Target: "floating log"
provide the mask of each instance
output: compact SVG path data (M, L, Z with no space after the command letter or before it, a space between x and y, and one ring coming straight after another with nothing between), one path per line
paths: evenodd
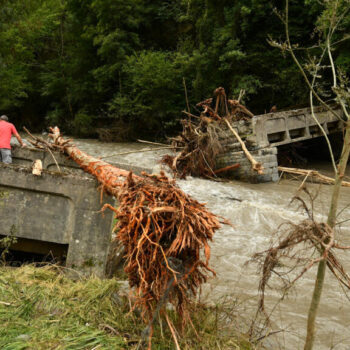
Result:
M336 182L333 178L320 174L318 171L305 169L293 168L284 167L278 166L278 170L283 173L291 173L291 174L304 176L306 177L303 182L304 183L305 182L307 178L312 178L317 182L324 184L332 185ZM342 186L346 187L350 187L350 182L344 181L342 181Z

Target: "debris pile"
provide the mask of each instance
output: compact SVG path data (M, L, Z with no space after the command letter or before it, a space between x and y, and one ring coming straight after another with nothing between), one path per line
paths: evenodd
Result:
M236 121L243 120L248 120L254 116L245 106L240 103L241 98L243 97L243 93L240 94L238 100L228 99L227 98L225 91L223 87L218 87L214 92L215 98L210 98L201 102L196 105L197 108L201 108L204 110L201 114L211 118L214 120L220 120L223 118Z
M184 178L188 175L210 178L215 177L216 159L223 149L219 139L219 134L221 127L219 123L214 122L210 119L206 117L201 117L196 124L190 119L185 119L181 121L183 128L182 133L176 137L171 139L173 148L182 150L174 156L172 155L165 155L162 160L164 164L168 165L175 175L181 178Z
M232 129L231 125L232 121L248 120L252 118L253 114L244 106L240 103L241 95L238 100L231 100L227 98L224 88L220 87L214 91L214 97L203 101L197 104L196 107L202 110L199 117L188 112L184 111L188 118L182 120L183 130L181 134L171 140L174 148L180 150L175 156L171 155L167 155L163 157L162 162L170 167L176 177L184 178L188 175L199 176L210 178L216 177L217 174L240 167L238 163L222 169L216 170L216 159L219 154L223 152L223 147L220 142L220 133L228 128L239 141L247 157L252 162L252 168L262 175L262 168L261 164L255 161L236 132Z
M147 332L150 348L154 320L160 315L167 320L170 329L174 328L166 313L166 302L172 303L184 324L192 324L190 316L191 298L195 296L199 288L214 271L209 267L210 249L208 242L212 240L214 233L220 226L219 219L207 210L204 205L198 202L187 195L177 186L174 180L170 180L163 174L156 176L143 173L142 177L134 175L130 172L113 166L101 160L90 156L62 138L57 127L51 130L52 143L42 143L39 139L34 137L33 144L64 152L87 172L95 176L101 185L101 197L103 192L109 193L117 198L119 203L118 208L106 204L102 210L110 209L115 212L116 223L114 229L117 234L117 238L124 244L126 263L125 271L128 275L130 287L134 287L136 294L134 307L139 307L142 311L143 319L148 323ZM172 333L176 344L175 332Z

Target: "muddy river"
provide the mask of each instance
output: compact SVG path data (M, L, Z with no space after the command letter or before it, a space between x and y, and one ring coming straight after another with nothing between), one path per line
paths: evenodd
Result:
M291 205L290 201L301 183L297 181L283 180L278 183L258 184L254 185L235 181L226 183L220 183L202 179L189 178L178 182L183 190L198 200L207 204L211 211L228 219L234 224L234 228L225 225L218 231L212 244L212 266L217 272L217 278L211 280L203 291L204 297L212 302L228 296L237 299L239 312L248 319L255 313L257 305L257 290L259 278L255 265L244 266L254 253L266 249L280 224L287 221L298 222L304 219L305 215L297 210L297 205ZM280 304L276 307L273 317L273 330L284 329L284 331L271 337L272 349L302 349L305 332L306 317L313 288L313 279L316 273L316 268L312 268ZM324 291L317 320L318 338L314 349L350 349L350 302L334 277L327 273ZM153 146L134 143L104 143L93 140L76 140L76 144L92 155L104 156L136 150L148 149ZM342 244L350 245L350 221L346 222L350 217L350 188L343 188L339 208L344 210L338 218L338 222L337 237ZM164 151L157 150L152 152L135 153L107 158L111 162L115 161L137 165L152 169L158 168L157 163ZM318 220L326 220L331 191L331 186L310 184L309 189L320 192L315 204ZM267 304L270 308L275 305L279 295L276 291L268 290ZM311 166L324 172L331 174L331 166L326 163L318 163ZM339 257L350 272L350 251Z

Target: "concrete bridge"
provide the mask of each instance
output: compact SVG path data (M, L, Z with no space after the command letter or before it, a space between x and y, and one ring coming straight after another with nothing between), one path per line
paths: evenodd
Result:
M254 142L256 146L260 148L269 147L275 147L291 143L303 141L313 138L323 136L323 134L313 117L309 108L266 114L254 117L251 124L252 130L252 134L249 139ZM319 123L328 134L342 131L343 123L338 119L329 111L325 111L320 108L315 108L315 114ZM341 115L341 110L336 110L337 114Z
M240 180L249 181L254 183L261 182L277 181L279 177L278 174L278 159L277 161L278 146L290 144L296 142L301 142L323 136L323 134L313 117L309 108L300 109L267 114L255 116L252 119L239 121L232 124L246 144L248 148L256 160L262 163L265 169L263 175L258 175L251 170L251 166L241 149L239 144L232 134L226 132L220 137L225 146L225 150L218 160L218 167L224 167L236 163L240 163L241 167L232 172L232 177ZM330 112L320 108L315 108L315 114L320 124L327 134L341 132L344 124ZM335 110L340 116L342 110Z
M83 172L75 163L59 153L53 154L62 172L58 172L56 162L50 153L34 149L13 148L13 164L7 165L0 163L0 236L6 236L11 234L17 238L18 242L9 248L15 251L37 254L44 256L51 254L57 258L65 260L65 265L90 274L104 275L108 252L111 240L112 212L106 211L102 216L100 209L104 203L114 204L114 199L105 194L101 204L97 181L91 176ZM35 159L41 159L44 171L41 176L36 176L31 173L31 166ZM145 169L119 164L117 166L129 169L137 173Z
M4 236L12 233L19 241L12 249L45 255L51 253L56 256L64 257L67 266L76 268L82 271L103 276L105 268L111 237L112 213L107 211L103 217L99 212L103 203L114 203L113 199L105 195L101 204L97 183L93 177L84 173L75 163L60 154L53 155L60 166L62 172L58 172L56 162L51 154L40 150L13 148L13 165L0 164L0 235ZM251 165L243 153L240 145L229 131L223 133L220 137L225 150L218 160L218 168L240 162L241 167L232 173L232 177L245 181L258 182L278 181L278 162L277 158L278 146L322 136L321 131L312 117L309 108L290 111L254 116L251 120L236 122L232 124L246 143L254 158L264 165L264 175L258 175L251 170ZM316 114L320 123L328 134L342 131L343 124L330 113L317 109ZM31 166L35 159L40 159L45 170L40 178L31 174ZM124 164L115 164L119 167L139 173L144 170L150 172L150 170Z

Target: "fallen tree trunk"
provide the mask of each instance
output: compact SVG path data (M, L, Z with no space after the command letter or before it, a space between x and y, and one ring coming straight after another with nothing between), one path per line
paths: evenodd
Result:
M168 301L173 304L183 323L191 323L190 316L190 309L191 299L197 294L199 287L208 279L209 273L216 274L209 266L210 251L209 242L220 225L218 218L207 210L204 205L185 194L176 184L174 180L170 180L163 174L156 176L143 173L142 177L134 175L130 172L113 166L99 159L90 156L62 138L56 126L50 135L53 140L51 146L64 152L87 172L95 176L101 185L101 190L113 195L118 199L119 204L117 208L106 205L103 209L109 208L115 212L116 223L114 229L118 238L124 245L126 261L125 271L128 276L130 286L135 288L137 296L134 307L140 307L145 321L149 322L149 328L153 326L154 312L158 312L159 304L163 305L163 296L167 295ZM165 302L159 313L166 317ZM149 332L151 340L152 328ZM204 261L202 252L204 250Z
M293 168L284 167L278 166L278 170L283 173L291 173L291 174L304 176L307 178L312 178L317 182L324 184L334 185L335 181L334 179L321 174L317 171L316 170L312 170ZM350 182L344 181L342 181L342 186L346 187L350 187Z

